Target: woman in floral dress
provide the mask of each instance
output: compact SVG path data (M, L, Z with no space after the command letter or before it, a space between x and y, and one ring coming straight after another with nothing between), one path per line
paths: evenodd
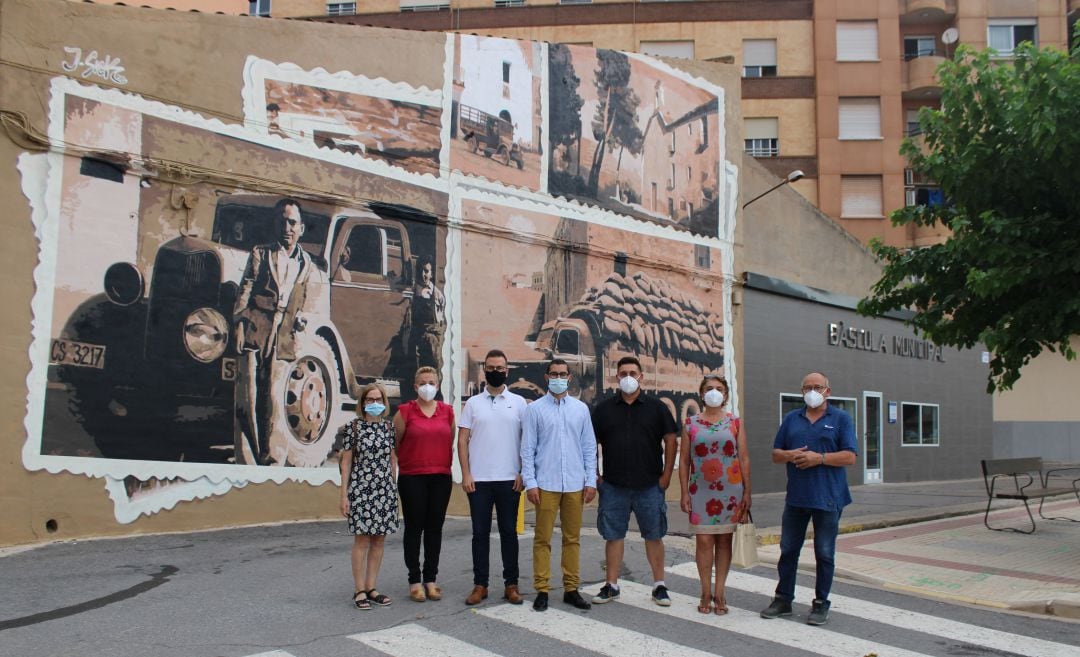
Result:
M696 560L701 586L700 613L726 614L725 584L731 561L732 536L737 523L745 522L751 505L750 468L744 427L740 419L725 409L730 391L723 376L710 374L705 376L699 388L705 407L705 411L686 419L681 439L679 467L681 487L681 509L689 514L690 530L696 537Z
M373 605L388 606L393 600L376 589L378 573L383 556L386 535L395 532L399 526L397 506L395 436L394 427L388 416L386 392L379 384L369 384L362 389L357 410L358 417L341 427L342 447L340 463L342 481L340 510L347 518L350 532L355 535L351 553L351 560L355 591L352 601L359 610L370 610Z

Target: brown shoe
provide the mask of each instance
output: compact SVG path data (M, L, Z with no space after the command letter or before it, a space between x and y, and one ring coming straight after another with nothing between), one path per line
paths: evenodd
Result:
M415 602L425 602L427 598L424 588L420 584L415 584L410 586L409 598Z
M464 602L468 605L476 605L488 597L488 591L487 587L479 585L475 585L473 589Z
M505 589L503 597L506 600L511 604L518 605L523 603L523 599L519 592L518 585L508 585Z
M438 601L442 599L442 590L438 585L433 582L424 583L424 588L427 600Z

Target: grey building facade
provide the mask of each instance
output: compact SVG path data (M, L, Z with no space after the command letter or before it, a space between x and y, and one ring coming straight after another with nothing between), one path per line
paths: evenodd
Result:
M785 412L802 406L800 386L802 376L809 371L821 371L829 378L832 392L831 402L849 412L855 421L860 450L857 463L848 469L850 485L944 480L980 476L979 460L993 456L993 398L986 392L987 370L982 351L939 348L921 339L897 317L871 319L855 314L855 299L749 272L745 273L742 298L744 358L738 382L751 450L755 493L783 490L786 480L785 468L771 463L771 449L777 427Z

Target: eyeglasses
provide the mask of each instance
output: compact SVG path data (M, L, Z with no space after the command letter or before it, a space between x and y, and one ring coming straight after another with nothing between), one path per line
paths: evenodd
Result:
M499 372L504 373L508 371L508 368L505 366L484 366L484 372Z
M362 401L366 404L377 403L382 403L382 398L380 397L376 398L372 398L368 397L370 398L366 398Z
M571 376L569 372L549 372L545 375L550 378L561 379L567 379Z
M823 392L828 389L828 385L806 385L801 387L801 392L805 393L810 391Z

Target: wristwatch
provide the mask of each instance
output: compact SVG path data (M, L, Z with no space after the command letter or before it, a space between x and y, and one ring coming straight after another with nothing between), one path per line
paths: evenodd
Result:
M821 465L825 465L826 464L825 457L825 453L821 453Z

